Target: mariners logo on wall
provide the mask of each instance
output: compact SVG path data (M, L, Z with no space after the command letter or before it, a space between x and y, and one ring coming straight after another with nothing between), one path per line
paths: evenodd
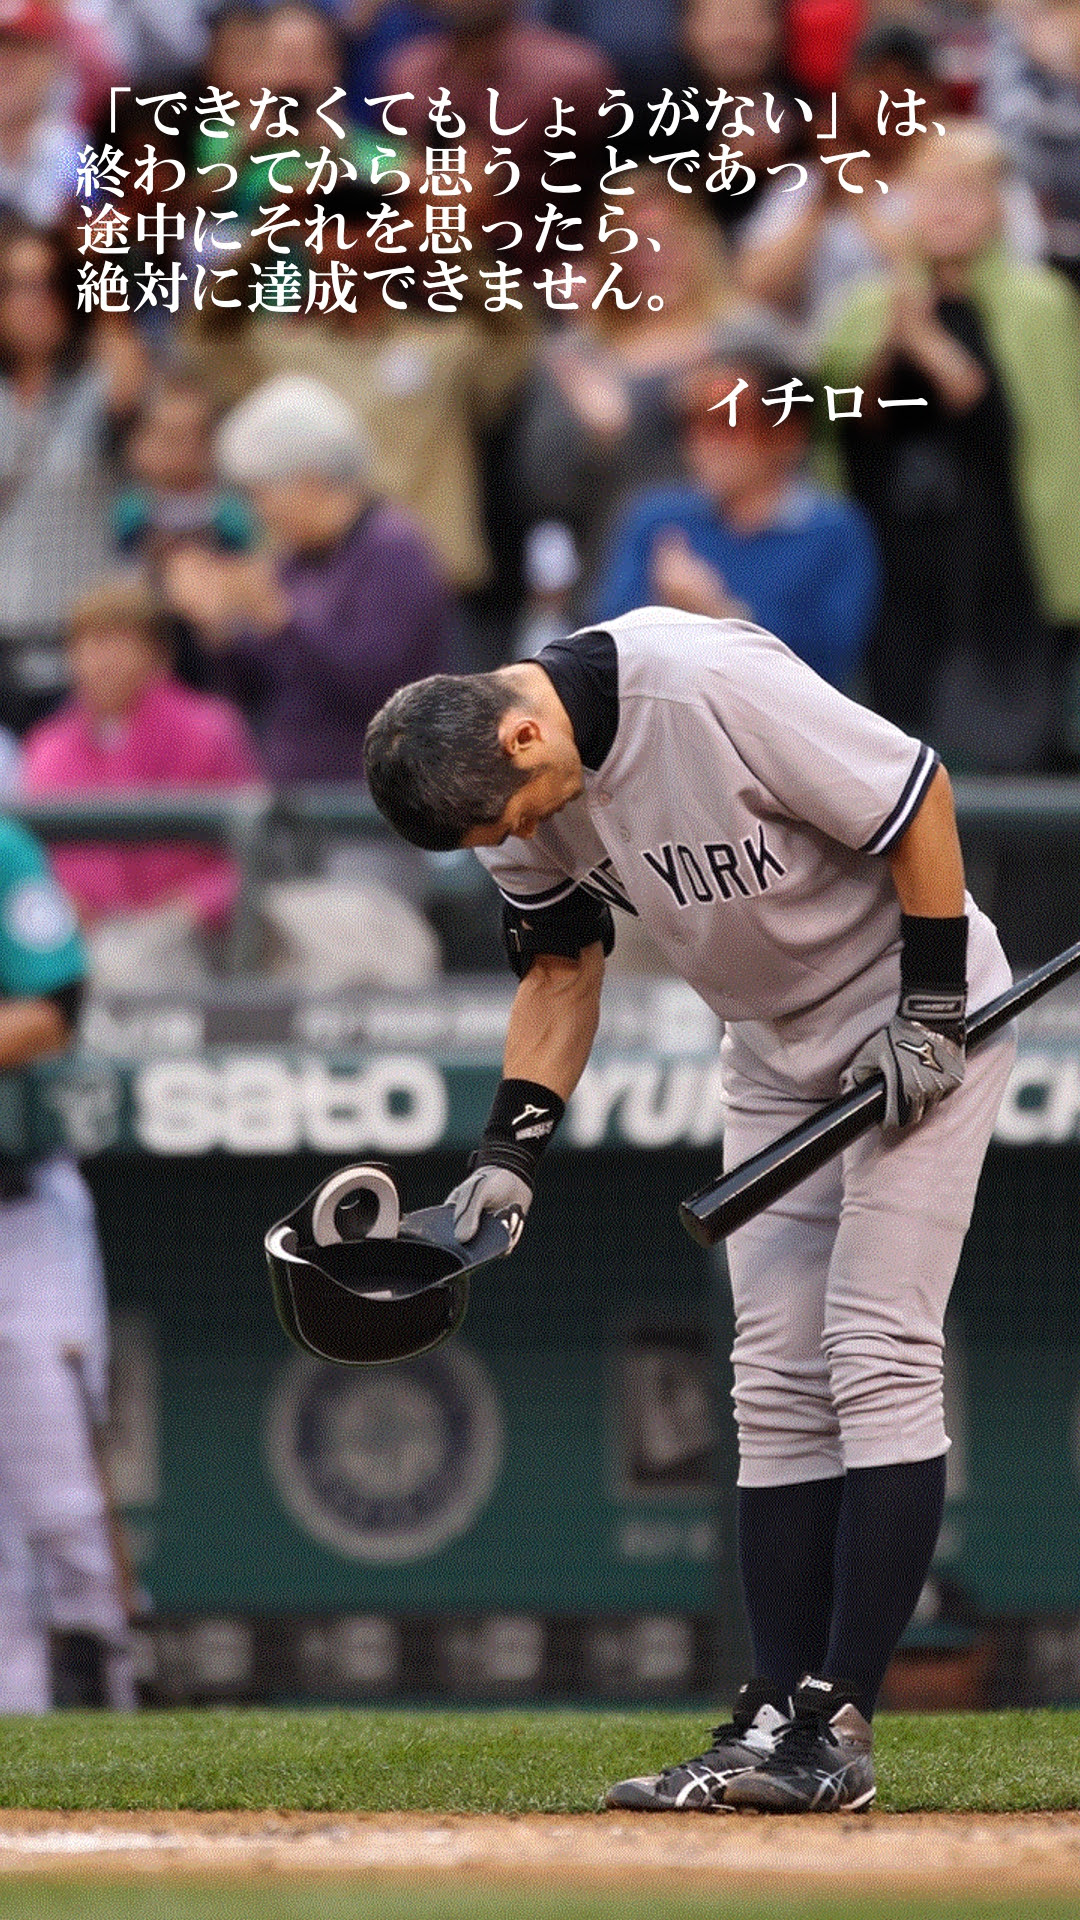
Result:
M497 1479L503 1457L503 1425L497 1393L477 1357L459 1340L439 1351L384 1368L344 1369L300 1355L284 1368L268 1409L267 1452L272 1477L283 1502L306 1533L345 1557L375 1563L403 1562L428 1556L467 1531L487 1503Z

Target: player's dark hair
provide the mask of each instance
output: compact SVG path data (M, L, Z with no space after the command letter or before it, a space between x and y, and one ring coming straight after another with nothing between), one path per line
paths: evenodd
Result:
M429 851L457 850L470 830L498 822L512 794L530 776L505 754L498 737L499 720L511 706L521 704L520 692L495 673L432 676L399 689L369 723L365 739L365 766L369 788L379 809L406 840Z

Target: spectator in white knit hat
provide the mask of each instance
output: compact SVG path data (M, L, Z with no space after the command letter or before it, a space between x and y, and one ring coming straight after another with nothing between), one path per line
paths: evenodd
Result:
M218 432L217 451L223 478L248 490L266 532L267 544L254 555L230 557L187 548L174 555L165 573L171 604L189 623L255 721L269 778L276 782L361 780L362 742L367 721L402 679L436 672L446 663L453 605L422 534L407 517L372 494L368 436L354 411L329 388L305 376L282 376L259 387L226 416Z
M281 376L257 388L226 416L217 433L217 457L223 480L246 489L265 530L266 543L253 554L227 555L194 545L174 551L164 565L165 588L173 609L189 623L213 668L216 688L238 700L254 721L266 774L274 784L362 782L362 743L368 720L398 684L442 670L448 663L454 604L422 533L406 515L374 494L367 433L350 407L323 383L304 376ZM439 971L439 945L419 910L430 876L425 862L399 849L326 843L307 878L289 877L264 890L263 909L277 939L271 969L295 984L409 987L427 983Z

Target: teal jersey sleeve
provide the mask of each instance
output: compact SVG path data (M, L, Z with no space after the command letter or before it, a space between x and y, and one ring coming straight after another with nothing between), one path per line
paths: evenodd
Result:
M0 819L0 993L9 997L30 997L78 982L86 972L86 957L73 906L57 883L42 847L31 834L15 822Z

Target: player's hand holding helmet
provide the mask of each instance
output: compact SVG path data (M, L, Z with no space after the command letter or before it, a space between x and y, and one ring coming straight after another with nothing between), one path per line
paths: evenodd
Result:
M880 1072L885 1078L887 1100L882 1126L890 1131L918 1123L925 1113L964 1081L966 989L964 982L967 932L966 918L940 920L902 915L901 994L897 1011L887 1025L864 1044L843 1074L841 1084L847 1090Z
M521 1176L507 1168L495 1165L487 1165L477 1168L447 1196L446 1204L453 1207L454 1236L465 1245L478 1233L484 1213L500 1213L515 1210L524 1218L531 1203L533 1189Z
M481 1142L471 1159L469 1176L449 1193L446 1204L454 1208L454 1235L465 1244L477 1234L484 1214L516 1210L523 1220L532 1198L538 1161L563 1113L564 1101L550 1089L524 1079L504 1079L499 1085Z

